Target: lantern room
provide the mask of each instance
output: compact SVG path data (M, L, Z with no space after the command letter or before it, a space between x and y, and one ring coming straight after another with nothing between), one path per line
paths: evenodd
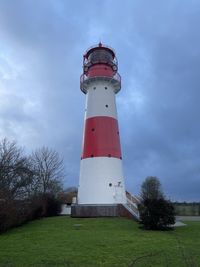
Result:
M86 52L83 57L83 73L81 76L80 84L81 90L85 93L87 93L87 88L89 83L94 79L103 79L110 80L111 84L112 82L116 93L120 90L121 86L121 78L117 71L118 71L118 65L114 50L111 48L102 44L103 43L99 43L99 44L93 47L89 48Z
M84 74L88 76L86 77L103 76L110 77L114 76L117 71L117 62L114 51L111 48L104 46L100 43L99 42L98 46L93 47L88 50L84 56L83 64Z

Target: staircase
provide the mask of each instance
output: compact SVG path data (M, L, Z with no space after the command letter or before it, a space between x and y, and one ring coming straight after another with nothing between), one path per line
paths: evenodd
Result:
M74 198L73 203L71 206L71 217L88 217L86 218L93 217L124 217L128 218L133 219L138 222L139 220L140 222L140 217L138 208L138 204L142 201L139 198L133 195L126 191L126 203L124 204L110 204L112 205L106 204L77 204L75 199Z
M140 219L138 207L139 202L140 204L140 199L126 191L126 195L127 203L125 204L123 204L123 207L133 216L131 217L137 221L141 220Z

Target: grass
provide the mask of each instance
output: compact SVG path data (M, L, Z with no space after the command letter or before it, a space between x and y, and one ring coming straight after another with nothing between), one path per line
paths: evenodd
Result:
M160 266L181 267L196 267L200 266L200 222L187 222L187 226L178 228L173 231L162 232L158 231L145 231L140 229L138 224L130 220L119 218L80 219L65 217L52 217L34 221L23 226L9 231L0 236L0 267L29 267L33 266L38 267L54 267L58 266L73 267L140 267Z

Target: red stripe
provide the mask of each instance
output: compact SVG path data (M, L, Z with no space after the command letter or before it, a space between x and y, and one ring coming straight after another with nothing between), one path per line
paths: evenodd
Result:
M110 65L104 64L97 64L93 65L93 66L89 68L87 75L89 77L101 76L112 77L114 76L114 72L112 68L112 67L108 66Z
M92 157L112 157L121 159L121 153L119 133L118 126L118 121L115 119L111 117L102 116L98 116L98 117L89 118L85 121L84 140L83 146L82 159Z

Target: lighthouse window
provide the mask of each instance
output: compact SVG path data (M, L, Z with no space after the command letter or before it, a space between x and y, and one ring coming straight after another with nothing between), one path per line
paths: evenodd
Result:
M108 154L108 157L111 157L111 154Z
M94 64L97 63L104 63L111 62L111 64L113 60L113 56L111 52L103 50L104 49L99 49L93 52L89 55L89 61Z
M93 153L92 155L91 153L91 157L94 157Z
M117 131L118 136L119 135L119 131Z
M112 183L109 183L109 187L113 186L112 185Z
M95 131L95 128L92 128L92 131Z
M93 87L93 90L96 90L96 87Z
M108 105L105 105L106 108L108 108Z
M107 90L107 87L105 87L105 90Z

